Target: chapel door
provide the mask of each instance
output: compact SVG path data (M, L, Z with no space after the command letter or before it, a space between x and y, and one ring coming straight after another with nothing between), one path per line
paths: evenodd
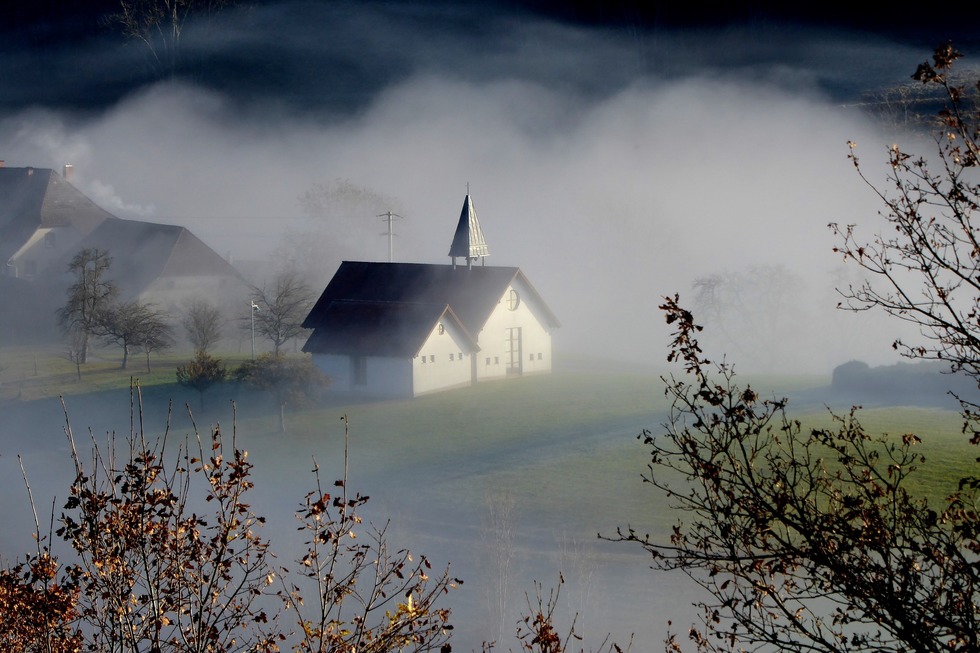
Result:
M506 373L509 375L520 375L522 371L523 356L522 351L522 327L512 327L507 329L506 352Z

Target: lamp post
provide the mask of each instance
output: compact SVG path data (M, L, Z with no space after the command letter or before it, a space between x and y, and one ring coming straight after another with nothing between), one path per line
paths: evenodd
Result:
M254 362L255 358L255 350L254 327L254 313L260 310L258 305L253 301L255 300L250 300L250 318L251 340L251 357Z

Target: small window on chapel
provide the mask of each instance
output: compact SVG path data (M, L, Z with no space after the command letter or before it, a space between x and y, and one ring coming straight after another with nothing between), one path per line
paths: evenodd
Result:
M430 355L429 358L430 362L433 363L435 362L435 355Z
M537 359L540 360L542 360L543 356L542 353L538 353L537 355Z
M492 358L488 357L486 359L486 365L488 365L488 367L491 363L491 359Z
M443 335L445 333L445 329L444 325L440 323L438 326L438 330L437 330L439 335Z
M507 306L509 310L514 311L519 307L520 303L520 297L517 291L513 288L509 290L507 298Z
M454 361L454 356L456 356L452 353L449 354L449 359L450 361Z
M458 355L459 360L463 360L463 356L462 352L459 352Z

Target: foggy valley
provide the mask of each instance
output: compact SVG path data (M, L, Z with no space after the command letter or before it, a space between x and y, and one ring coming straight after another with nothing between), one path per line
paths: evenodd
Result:
M512 647L514 624L535 579L550 587L564 576L562 619L576 614L591 647L607 633L644 651L658 648L669 630L686 633L700 590L680 574L653 574L641 549L599 540L627 524L665 536L676 518L640 478L650 457L635 435L664 423L668 407L660 375L678 371L665 362L670 331L657 305L675 291L707 326L702 341L709 356L727 359L772 393L795 393L811 413L845 398L828 390L834 368L854 360L885 367L901 360L890 344L917 331L876 314L839 311L837 289L862 282L857 270L845 266L827 223L859 224L871 234L881 203L847 160L851 141L871 182L884 182L892 142L926 153L936 146L907 112L928 111L922 104L894 105L916 67L946 35L867 29L779 18L685 25L601 24L514 4L288 1L226 7L204 27L187 27L178 75L157 75L142 47L107 28L53 42L25 35L0 61L0 158L5 168L71 169L70 183L113 217L184 228L242 275L216 291L225 307L223 337L212 352L231 366L249 360L250 286L267 287L284 271L297 271L316 299L342 261L387 261L386 212L394 212L393 261L445 264L464 196L471 195L490 250L487 266L519 266L560 322L553 336L554 374L493 382L412 399L365 401L323 389L312 403L286 407L287 433L277 430L275 399L242 383L226 383L201 395L176 384L173 371L194 355L176 315L201 288L169 288L177 346L151 355L156 373L146 372L142 416L147 434L180 437L194 429L185 402L203 433L219 422L228 438L235 419L238 443L255 466L254 504L287 567L300 544L291 513L309 489L314 456L327 483L343 475L343 415L350 417L350 486L373 497L365 512L399 546L421 553L466 581L444 601L453 611L456 650L478 650L484 640ZM77 382L54 313L64 302L64 284L36 302L45 307L0 334L0 558L7 562L31 550L32 517L20 469L21 454L45 530L51 512L59 516L72 476L61 394L77 440L129 434L132 407L118 348L95 343L94 361ZM297 360L309 331L283 345ZM134 378L145 374L139 350L130 353ZM932 397L922 419L949 407ZM962 69L977 71L969 50ZM259 354L272 347L259 337Z

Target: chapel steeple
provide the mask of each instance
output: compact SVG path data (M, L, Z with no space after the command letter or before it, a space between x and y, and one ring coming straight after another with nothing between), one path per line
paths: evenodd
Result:
M485 265L485 259L489 254L488 249L471 197L467 192L449 253L455 267L457 258L463 257L466 261L467 267L471 267L474 260L481 259L481 265Z

